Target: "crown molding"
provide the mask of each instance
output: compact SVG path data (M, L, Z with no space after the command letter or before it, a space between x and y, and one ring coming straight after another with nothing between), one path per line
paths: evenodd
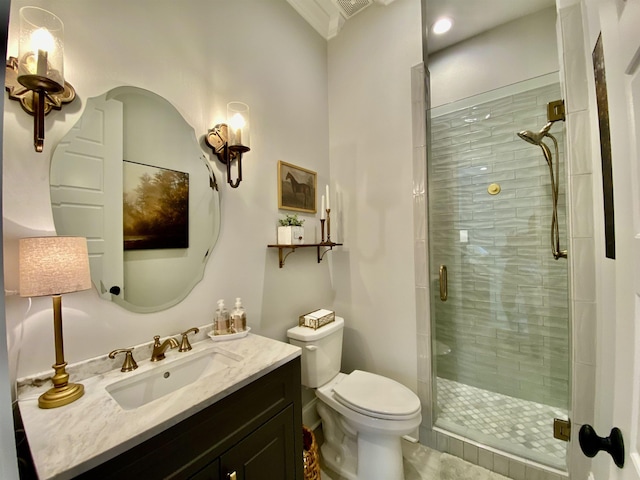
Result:
M336 5L330 0L286 0L322 37L329 40L337 35L344 24L345 20Z
M320 35L327 40L334 38L341 30L346 20L345 16L336 4L334 0L286 0ZM382 5L387 6L395 0L373 0L373 2Z

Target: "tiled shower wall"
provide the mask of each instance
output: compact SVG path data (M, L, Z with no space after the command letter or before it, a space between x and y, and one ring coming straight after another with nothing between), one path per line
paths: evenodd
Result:
M515 134L522 130L539 131L547 121L547 103L562 98L559 83L530 88L530 83L509 87L504 94L493 92L490 100L460 108L448 106L442 115L434 108L431 119L431 156L428 168L430 265L431 269L431 302L435 323L436 356L435 361L438 376L514 397L566 408L569 400L569 327L567 259L553 259L551 244L551 224L552 202L549 169L540 147L525 142ZM561 249L567 249L565 202L564 122L553 124L550 132L558 139L560 155L556 158L552 140L545 139L559 165L560 194L558 211ZM448 274L448 300L440 301L439 266L445 264ZM498 194L489 194L489 186L501 188Z

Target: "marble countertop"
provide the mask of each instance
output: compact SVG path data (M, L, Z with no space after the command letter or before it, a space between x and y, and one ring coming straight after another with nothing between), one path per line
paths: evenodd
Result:
M19 406L34 462L40 480L57 479L69 479L118 455L174 425L299 356L300 349L292 345L250 333L242 338L219 341L209 340L204 329L199 336L202 340L192 342L193 350L181 354L177 348L166 351L166 359L159 362L149 362L150 355L142 355L146 350L150 351L147 345L134 349L134 356L140 368L132 372L120 372L120 366L125 357L116 358L117 368L101 371L115 364L105 356L83 363L82 368L67 367L71 382L81 382L86 390L84 396L69 405L52 409L39 409L38 396L51 387L51 382L34 379L20 379L19 384ZM226 368L152 402L131 410L124 410L106 391L106 386L146 371L165 366L205 350L209 350L233 359Z

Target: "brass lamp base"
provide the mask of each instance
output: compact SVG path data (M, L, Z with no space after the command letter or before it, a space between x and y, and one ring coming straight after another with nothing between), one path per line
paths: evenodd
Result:
M49 390L40 396L38 402L39 407L45 409L60 407L71 403L83 396L84 392L84 386L81 384L76 384L70 383L62 387L54 387Z
M68 383L69 376L65 368L67 363L63 361L52 366L55 371L52 380L54 387L50 389L39 397L39 407L44 409L60 407L71 403L83 396L85 387L81 384ZM53 299L57 299L60 300L59 295Z
M39 407L44 409L60 407L71 403L83 396L85 387L81 384L68 383L69 375L66 371L67 362L64 360L62 322L61 296L58 294L52 296L53 303L54 325L54 331L56 358L56 362L52 367L55 372L51 379L54 387L49 390L39 397Z

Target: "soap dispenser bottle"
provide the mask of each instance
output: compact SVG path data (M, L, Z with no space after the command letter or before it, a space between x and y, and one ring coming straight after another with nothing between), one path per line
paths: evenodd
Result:
M231 313L231 328L234 333L238 333L246 330L246 315L245 310L242 305L241 297L236 298L235 307Z
M214 320L214 335L223 335L231 333L230 330L230 318L229 313L224 304L224 300L220 299L217 303L218 307L216 310Z

